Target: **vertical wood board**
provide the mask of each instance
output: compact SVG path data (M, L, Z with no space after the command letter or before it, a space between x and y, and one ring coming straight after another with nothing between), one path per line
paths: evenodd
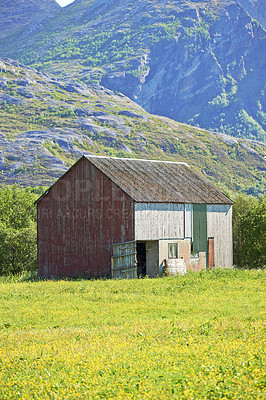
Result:
M157 240L167 238L184 238L184 204L166 203L135 203L135 239L144 241L151 240Z
M232 205L207 205L207 223L208 229L207 231L208 237L214 237L214 263L215 267L232 267L233 263L233 254L232 231Z

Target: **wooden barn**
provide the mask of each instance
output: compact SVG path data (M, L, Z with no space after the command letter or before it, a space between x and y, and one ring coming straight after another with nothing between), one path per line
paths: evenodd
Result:
M48 190L37 201L38 229L38 259L40 276L53 277L84 275L96 276L131 277L147 275L152 277L162 274L166 266L169 270L177 268L181 273L188 269L199 270L203 268L224 267L232 267L232 201L190 168L186 163L91 156L83 156Z

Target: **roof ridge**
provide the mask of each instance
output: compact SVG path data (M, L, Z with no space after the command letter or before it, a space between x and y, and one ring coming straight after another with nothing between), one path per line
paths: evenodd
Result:
M82 159L87 161L101 172L115 184L135 202L164 203L180 203L225 204L234 204L230 199L203 176L191 168L187 163L159 160L152 160L89 155L89 154L82 156L75 164L52 185L36 202L37 203L44 197L45 197L56 183L67 175Z
M85 153L84 157L88 159L93 158L99 158L115 160L137 161L151 162L158 163L162 163L175 164L184 165L190 168L191 168L189 164L185 162L181 162L165 160L158 160L148 159L132 158L116 157L106 156L90 155L86 155Z

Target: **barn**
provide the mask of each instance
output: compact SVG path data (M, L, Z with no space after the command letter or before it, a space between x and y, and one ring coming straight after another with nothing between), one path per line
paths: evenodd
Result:
M37 200L38 242L38 253L39 275L49 277L75 276L83 274L89 276L134 277L146 275L153 277L162 274L165 268L178 268L182 271L189 269L197 271L208 268L232 266L232 201L201 176L194 172L187 163L92 156L83 156Z

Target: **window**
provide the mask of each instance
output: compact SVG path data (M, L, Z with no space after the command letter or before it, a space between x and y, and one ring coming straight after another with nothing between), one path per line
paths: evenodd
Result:
M168 248L168 252L169 258L178 258L178 244L176 243L169 243Z

